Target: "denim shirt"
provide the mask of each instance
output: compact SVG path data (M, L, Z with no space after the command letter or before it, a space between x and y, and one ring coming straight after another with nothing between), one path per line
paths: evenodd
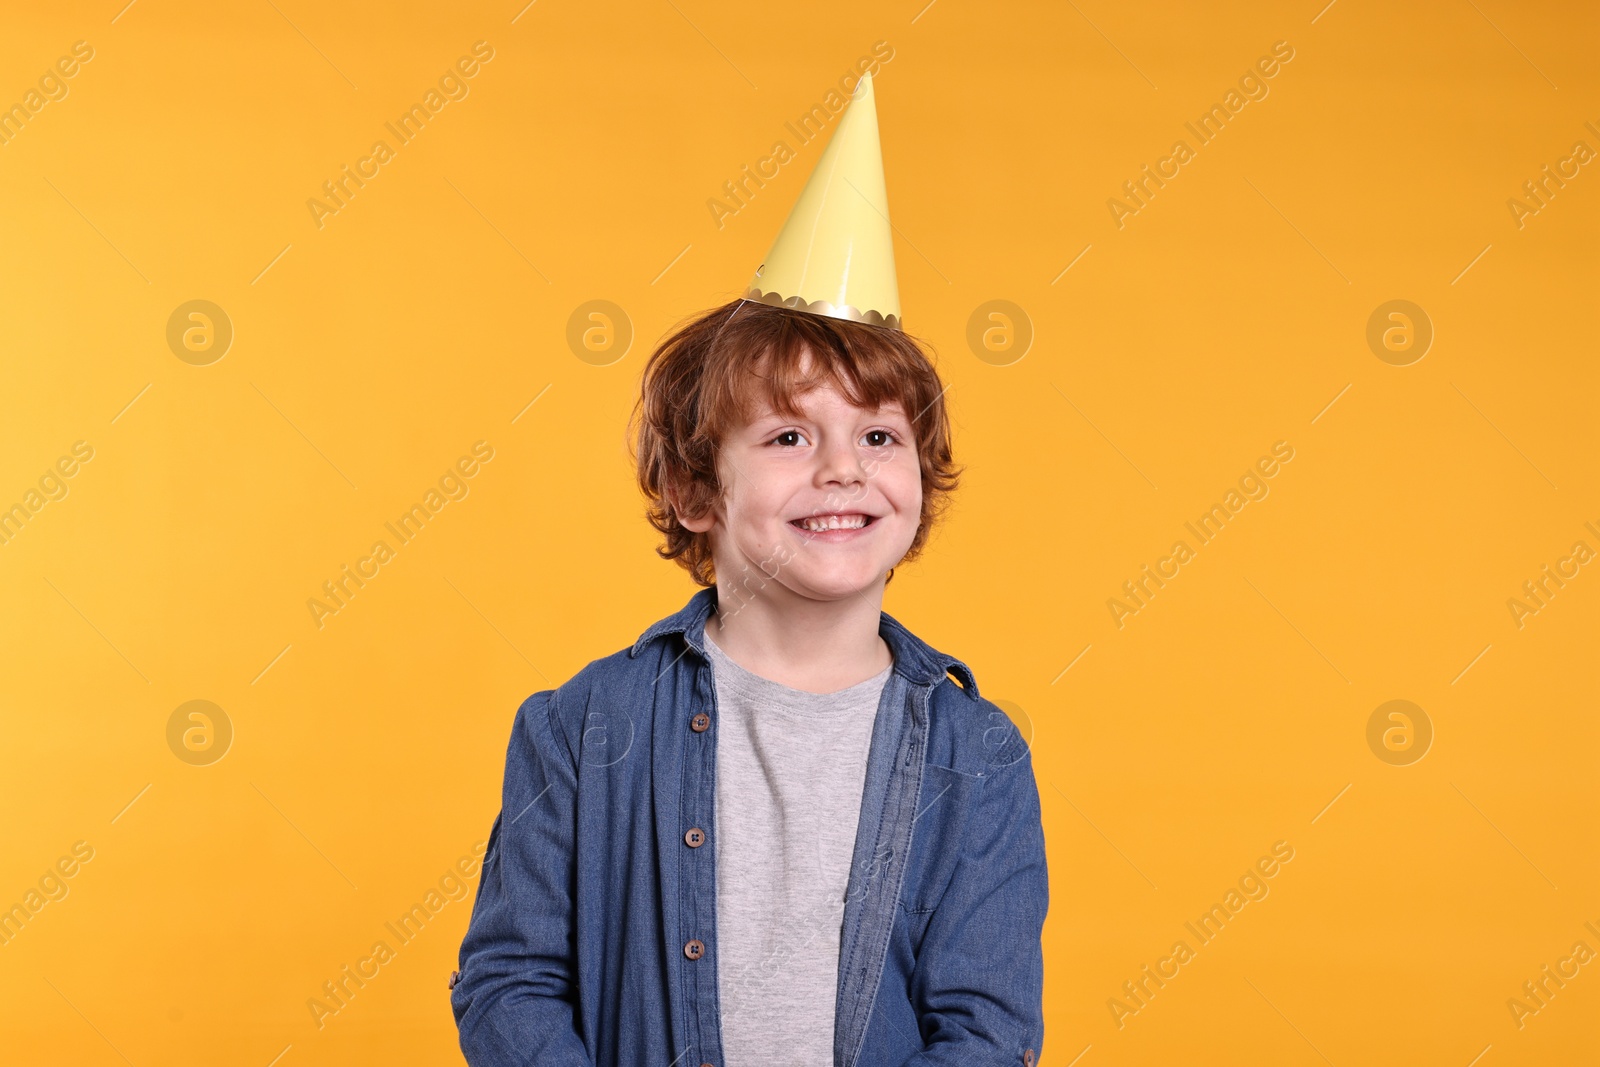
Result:
M717 706L703 631L717 593L708 587L644 632L632 647L592 662L561 687L532 694L517 710L507 755L501 809L494 822L450 997L462 1049L471 1067L756 1067L723 1064L717 970L715 851L713 841ZM1028 745L1005 713L983 697L965 664L935 650L884 612L878 628L894 659L873 728L842 922L832 1067L1033 1066L1043 1047L1041 931L1049 902L1039 799Z

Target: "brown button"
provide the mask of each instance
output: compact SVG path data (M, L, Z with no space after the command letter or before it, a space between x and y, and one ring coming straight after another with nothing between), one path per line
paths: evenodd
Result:
M453 990L459 982L460 978L460 972L457 970L452 970L448 984L448 988Z
M690 723L692 731L699 732L703 732L709 728L710 722L710 717L706 713L702 712L693 716Z
M704 843L705 839L704 833L700 828L696 827L686 832L684 839L687 845L692 848L698 848Z
M1033 1067L1035 1056L1033 1049L1029 1048L1024 1051L1023 1060L1025 1067Z
M692 939L685 944L684 949L685 954L689 959L694 960L700 959L704 952L704 943L697 939Z

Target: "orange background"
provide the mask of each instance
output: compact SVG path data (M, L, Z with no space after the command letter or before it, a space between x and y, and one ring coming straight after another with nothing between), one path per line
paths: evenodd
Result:
M433 921L320 1029L306 1005L489 833L514 708L682 605L693 586L653 552L621 436L643 358L673 322L741 291L820 153L785 130L880 40L894 49L875 79L906 322L937 349L969 474L926 560L898 572L885 607L931 643L964 659L1032 736L1051 858L1046 1063L1565 1064L1600 1058L1600 966L1590 962L1520 1028L1506 1002L1600 928L1595 642L1600 580L1591 562L1519 627L1506 602L1582 541L1600 550L1593 332L1600 172L1589 162L1521 226L1506 202L1581 142L1600 150L1594 8L1578 4L1105 4L725 4L340 5L115 1L12 11L0 45L0 103L19 101L81 39L94 54L0 149L5 357L0 385L0 508L20 502L79 440L94 452L0 549L5 742L0 752L0 906L21 900L79 840L94 854L0 951L0 1028L7 1063L310 1064L458 1062L445 985L471 905L442 896ZM306 205L480 39L494 57L320 229ZM320 629L305 605L481 440L494 457ZM1107 205L1280 40L1294 57L1120 229ZM1422 359L1397 367L1368 347L1368 317L1395 298L1420 307L1435 335ZM1419 762L1387 763L1366 739L1373 710L1397 698L1419 706L1435 736ZM1184 930L1280 840L1295 854L1209 946ZM1184 530L1280 440L1295 454L1210 545ZM167 739L173 711L192 699L213 702L234 732L220 761L191 765ZM234 329L229 350L175 355L167 320L191 299L218 305ZM620 306L635 336L626 352L573 351L567 320L591 299ZM719 228L706 202L783 138L797 157ZM1182 538L1196 556L1120 628L1106 602ZM1108 1001L1183 938L1197 956L1120 1028ZM1018 307L992 344L968 345L969 318L991 299Z

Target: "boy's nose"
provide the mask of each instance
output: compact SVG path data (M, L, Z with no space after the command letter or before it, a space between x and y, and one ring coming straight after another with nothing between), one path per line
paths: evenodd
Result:
M865 482L865 477L860 458L853 447L846 444L823 446L819 451L819 479L825 483L855 484Z

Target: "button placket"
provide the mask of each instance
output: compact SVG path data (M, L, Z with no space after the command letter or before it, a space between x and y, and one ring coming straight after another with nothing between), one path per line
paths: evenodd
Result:
M694 738L687 741L685 755L695 769L695 783L680 809L685 847L693 851L682 859L686 892L683 933L709 935L715 925L715 881L714 856L700 848L710 839L708 830L714 818L715 797L714 738L709 732L717 706L710 665L702 656L691 689L700 708L687 722ZM721 1054L721 1034L715 960L684 970L684 981L693 1025L689 1041L699 1045L702 1053L716 1059ZM684 957L691 962L709 957L708 943L700 937L692 937L683 944Z

